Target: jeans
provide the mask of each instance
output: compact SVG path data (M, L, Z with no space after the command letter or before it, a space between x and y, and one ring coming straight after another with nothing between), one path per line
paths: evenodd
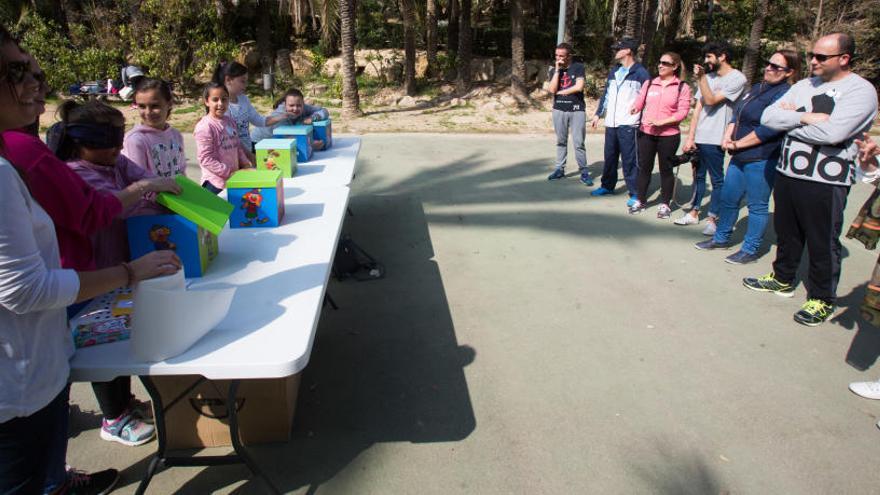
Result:
M600 186L614 192L618 178L618 158L622 158L622 166L624 179L629 196L637 196L637 178L639 169L637 143L637 126L621 126L617 127L606 127L605 131L604 154L604 166Z
M724 152L720 145L696 144L699 151L700 161L694 181L695 196L693 202L693 208L698 211L705 193L707 170L710 176L712 185L709 208L709 214L717 217L720 204L720 198L724 181Z
M51 451L58 442L63 442L66 450L69 409L69 386L65 386L63 390L47 405L30 416L15 418L0 424L0 494L42 494L47 476L48 466L51 462Z
M720 201L719 216L714 241L718 243L728 243L738 217L740 202L745 195L748 208L748 221L746 233L741 250L753 255L758 252L769 220L768 205L776 173L777 159L740 163L734 157L728 166Z
M569 112L554 109L552 112L552 118L557 139L556 150L556 162L555 167L558 169L564 169L567 161L568 143L568 138L569 132L571 133L575 154L575 158L579 170L583 171L587 168L585 146L584 142L586 129L586 115L584 111L577 111Z

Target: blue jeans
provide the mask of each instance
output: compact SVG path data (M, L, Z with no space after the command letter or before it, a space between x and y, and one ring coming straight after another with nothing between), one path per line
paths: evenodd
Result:
M711 178L712 188L709 207L709 214L717 217L720 204L720 198L724 181L724 151L719 145L697 144L700 158L700 163L697 169L695 179L695 194L693 202L694 209L699 210L706 188L706 180L707 170Z
M605 131L604 154L604 166L600 186L614 192L618 178L618 157L622 158L622 166L624 179L629 195L637 196L637 179L639 170L637 148L637 126L621 126L617 127L606 127Z
M63 390L48 404L40 410L27 417L17 417L0 424L0 493L43 494L43 488L51 467L53 451L59 443L63 443L66 449L69 412L69 386L65 386Z
M754 256L760 248L769 219L768 205L776 173L776 159L744 163L739 163L734 157L729 164L720 199L719 217L714 238L715 243L728 243L738 217L740 202L745 195L749 213L746 233L741 250Z

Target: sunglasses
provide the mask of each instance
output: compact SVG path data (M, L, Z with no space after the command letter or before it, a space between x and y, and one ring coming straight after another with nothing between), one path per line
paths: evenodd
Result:
M808 52L807 55L808 60L815 58L818 62L822 63L833 57L838 57L844 55L844 53L834 54L819 54L811 52Z
M768 60L767 62L766 60L766 65L767 69L774 71L788 71L789 69L788 67L782 66L774 63Z
M30 63L25 61L11 61L6 64L6 70L5 79L6 79L13 84L21 84L29 73L33 77L35 81L42 85L46 83L46 74L41 71L35 72L30 70Z
M667 67L671 68L676 66L677 65L673 62L665 61L662 60L658 62L660 66Z

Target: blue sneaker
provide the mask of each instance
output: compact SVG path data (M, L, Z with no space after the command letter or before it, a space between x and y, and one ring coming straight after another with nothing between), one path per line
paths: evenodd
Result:
M613 191L603 187L599 187L590 193L592 197L593 196L601 196L610 195L614 194Z
M631 207L635 205L638 201L637 197L635 196L630 196L626 203L627 207Z
M585 185L591 188L594 184L593 180L590 176L589 172L585 169L584 168L581 172L580 177L580 181Z
M554 180L565 178L564 168L556 168L553 173L550 174L547 179L551 181Z

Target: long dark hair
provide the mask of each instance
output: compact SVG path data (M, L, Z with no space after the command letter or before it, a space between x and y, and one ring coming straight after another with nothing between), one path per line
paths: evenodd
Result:
M216 81L211 81L203 88L202 98L203 106L210 94L213 89L221 88L228 96L229 94L228 90L225 85L221 83L217 83ZM206 104L205 107L205 113L207 114L210 112Z
M212 81L221 85L225 85L226 78L234 78L242 76L248 73L247 67L240 63L235 61L229 62L220 62L213 73Z
M89 101L81 104L74 100L67 100L58 107L56 114L60 120L59 124L53 125L49 132L50 147L59 159L66 161L77 157L79 152L79 145L67 135L66 126L72 124L92 124L105 125L123 129L125 125L125 118L123 113L117 109L105 103L98 101Z
M0 54L0 84L5 84L9 86L11 93L17 97L17 92L14 91L13 84L5 78L7 71L7 60ZM18 46L18 42L16 38L15 39L2 23L0 25L0 48L1 48L8 43L12 43ZM1 135L0 138L0 152L4 152L4 144Z
M788 78L788 82L793 85L795 83L801 78L801 60L799 52L789 49L781 49L774 52L774 54L780 54L785 58L787 67L793 72Z

